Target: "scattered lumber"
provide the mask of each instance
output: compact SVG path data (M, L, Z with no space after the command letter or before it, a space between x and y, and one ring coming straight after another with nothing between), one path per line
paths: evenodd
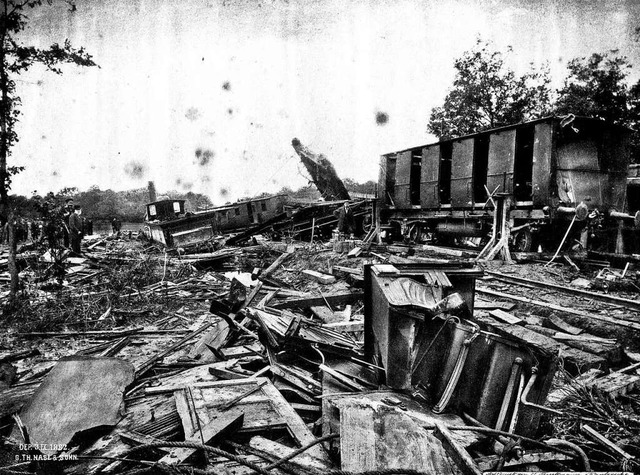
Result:
M482 294L500 298L504 298L529 304L548 308L569 314L589 319L593 319L628 328L635 330L640 330L640 323L619 318L611 317L564 307L559 305L530 298L497 291L481 287L477 287L475 292Z
M634 310L640 310L640 301L636 300L627 299L597 292L584 290L575 288L542 281L538 281L492 271L486 271L487 274L499 280L512 283L522 284L532 287L555 290L561 292L577 295L604 302L616 304Z

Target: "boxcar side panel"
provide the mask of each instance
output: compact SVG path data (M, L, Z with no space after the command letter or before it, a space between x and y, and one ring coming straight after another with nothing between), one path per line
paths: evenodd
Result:
M397 208L411 208L410 193L411 158L411 150L397 154L396 171L396 177L394 201Z
M432 146L423 148L422 153L422 160L420 192L421 202L422 207L427 208L435 208L439 206L438 182L440 162L440 145L434 145Z
M487 177L487 187L491 193L497 188L498 193L513 193L513 183L516 130L507 130L509 131L497 132L490 134L489 155Z
M533 206L539 208L548 205L553 190L551 184L554 179L555 171L552 160L554 159L553 148L553 123L543 122L535 125L535 133L533 157L532 188L532 194Z
M474 138L453 141L452 160L451 183L451 203L453 207L470 207L473 205L472 188L473 160Z
M605 198L612 208L618 211L625 211L628 209L627 196L627 179L628 167L630 159L630 135L628 131L617 129L611 127L603 130L602 141L602 145L600 149L601 157L601 163L605 163L609 174L608 185Z
M377 199L380 200L381 204L388 204L387 189L387 181L388 163L389 159L387 155L381 155L379 165L379 170L377 195Z
M379 185L378 198L381 199L382 203L387 206L395 206L395 181L396 159L396 154L388 154L381 157L379 181Z
M575 124L576 127L566 127L558 129L556 141L556 152L558 169L556 178L559 199L567 205L574 205L583 202L590 208L600 207L605 203L604 198L607 175L600 169L599 150L599 130L587 125L591 124Z

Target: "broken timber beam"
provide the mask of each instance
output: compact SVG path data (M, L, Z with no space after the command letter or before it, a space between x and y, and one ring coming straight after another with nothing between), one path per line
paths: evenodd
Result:
M306 297L294 298L288 299L271 305L272 308L280 309L301 307L302 308L306 308L312 306L319 306L326 305L328 303L333 306L353 303L364 298L364 292L360 291L361 292L343 292L331 293L320 295L315 295Z
M270 276L281 264L293 254L292 252L285 252L278 257L271 265L260 274L259 278L266 278Z
M469 454L454 438L448 428L443 423L435 422L434 436L441 441L444 448L447 453L453 460L464 475L482 475L482 473Z
M602 321L612 324L629 328L636 330L640 330L640 323L633 322L617 318L610 317L573 309L551 303L511 294L496 291L484 288L476 288L477 293L496 297L509 299L533 305L545 307L569 314L585 318Z
M136 368L136 377L139 377L151 368L156 363L196 336L203 332L218 322L211 322L204 325L198 329L190 333L166 349L146 361Z

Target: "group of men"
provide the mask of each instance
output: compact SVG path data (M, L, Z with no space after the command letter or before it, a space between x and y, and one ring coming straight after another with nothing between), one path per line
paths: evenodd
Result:
M42 221L30 220L26 220L22 218L15 218L13 222L13 227L14 229L16 242L23 242L28 240L37 241L42 234L43 225ZM0 242L4 243L8 243L8 221L4 225L0 226Z

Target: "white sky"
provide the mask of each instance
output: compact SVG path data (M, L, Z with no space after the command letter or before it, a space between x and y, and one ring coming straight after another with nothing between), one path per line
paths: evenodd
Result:
M24 42L43 46L69 38L75 46L85 46L101 68L65 67L62 77L36 67L16 82L23 102L18 143L9 162L28 167L14 179L13 192L29 195L32 191L45 192L73 185L83 190L92 185L120 190L144 186L153 179L160 193L172 189L207 193L216 204L288 186L294 188L307 183L290 143L293 137L331 159L340 175L361 181L376 179L380 154L435 140L425 132L430 108L440 105L454 76L453 60L474 45L477 36L493 41L497 49L512 45L511 65L521 73L532 63L549 62L556 87L560 86L568 59L617 48L640 69L640 44L633 41L635 28L640 25L640 1L564 0L355 1L335 0L78 0L75 12L63 1L33 11ZM205 165L194 155L197 149L214 152ZM377 111L388 113L389 122L381 127L375 119Z

